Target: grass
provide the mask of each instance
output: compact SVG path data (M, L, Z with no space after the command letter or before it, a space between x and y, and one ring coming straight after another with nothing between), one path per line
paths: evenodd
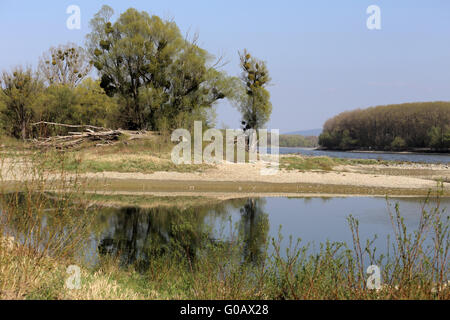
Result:
M163 137L150 135L137 140L129 141L124 138L116 144L104 147L91 147L63 152L56 152L48 151L49 156L47 156L46 167L49 170L62 167L68 172L87 173L111 172L128 173L143 173L150 174L156 172L166 171L179 172L200 172L212 166L203 164L199 165L177 165L172 162L170 153L174 145Z
M82 160L79 158L70 158L64 165L66 166L66 170L73 172L85 173L90 172L94 173L103 172L135 173L141 173L150 174L156 172L200 172L209 167L205 165L176 165L169 161L162 162L154 162L150 160L138 159L121 159L118 156L118 159L112 160Z
M175 165L171 159L171 154L174 144L166 137L149 133L136 140L129 140L126 134L115 144L107 146L97 147L92 143L88 143L78 148L69 150L59 151L50 149L44 150L33 150L30 144L11 138L1 137L0 144L0 160L11 159L23 159L27 161L34 161L33 158L41 158L45 159L45 170L54 172L59 170L62 166L66 172L79 173L117 172L122 173L146 173L148 174L160 171L185 172L200 172L212 166L203 164L199 165Z
M197 196L176 197L148 196L126 195L114 194L116 195L108 195L96 193L82 195L82 200L88 201L101 207L122 207L131 206L143 208L170 207L186 208L191 206L207 204L215 204L219 202L218 200Z
M0 299L17 300L15 299L36 300L74 300L78 299L89 300L143 299L143 297L136 292L118 283L113 278L112 273L112 269L98 271L94 272L86 269L81 269L81 290L71 290L66 287L65 283L68 277L67 270L68 264L57 260L46 257L40 257L31 252L27 251L25 247L17 244L13 248L0 245Z
M286 170L309 171L321 171L328 172L332 171L341 172L349 171L345 168L338 168L341 166L361 166L357 168L352 168L352 171L364 174L394 176L404 176L413 177L440 182L449 182L450 177L447 169L417 168L405 166L397 166L405 162L383 160L363 159L348 159L324 157L285 156L280 158L280 167Z
M289 170L309 171L313 170L332 171L336 166L347 165L369 165L384 164L388 164L389 161L385 161L368 159L344 159L340 158L320 157L308 157L289 156L285 157L280 157L280 167L284 169Z
M24 147L25 145L21 140L11 137L8 136L0 133L0 148L6 148L10 149L11 148L15 148L19 149Z
M141 173L150 174L156 172L202 172L215 166L206 164L196 165L175 165L171 159L171 152L175 144L170 141L168 137L148 133L137 139L131 141L125 133L117 143L108 146L96 147L93 143L87 144L78 149L68 150L63 152L50 150L34 152L29 148L29 144L25 144L9 138L2 151L2 158L22 158L27 159L34 156L41 156L45 152L46 167L49 171L64 166L66 171L81 173L117 172L122 173ZM333 171L337 166L352 165L383 165L398 164L399 162L391 161L364 159L346 159L323 157L280 156L280 167L287 170L312 171ZM394 172L399 175L411 173L407 170L393 168ZM247 152L245 156L247 161L249 156ZM235 151L235 162L237 156ZM382 173L390 168L388 168L381 172ZM208 144L204 143L204 147Z

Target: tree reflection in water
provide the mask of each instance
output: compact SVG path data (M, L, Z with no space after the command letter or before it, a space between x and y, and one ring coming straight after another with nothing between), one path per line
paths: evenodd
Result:
M269 224L268 214L263 210L266 203L264 199L248 199L244 207L240 209L241 215L241 219L240 226L244 245L243 252L243 257L246 262L257 264L261 263L265 258L266 246L268 238Z
M260 263L264 257L265 250L269 228L268 215L264 211L265 201L261 199L239 199L216 205L184 209L163 207L148 209L129 207L118 209L106 209L101 212L98 220L97 229L106 231L99 231L99 238L98 249L100 256L112 256L118 258L121 265L124 266L133 264L144 270L148 266L150 259L168 254L189 259L193 262L197 259L198 249L204 248L208 244L216 245L225 243L229 240L223 238L215 239L214 230L216 218L225 219L230 216L232 211L240 212L238 225L240 239L242 243L242 258L244 262Z

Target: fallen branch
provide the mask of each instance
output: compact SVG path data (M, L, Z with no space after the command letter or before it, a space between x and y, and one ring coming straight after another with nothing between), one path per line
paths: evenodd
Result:
M57 123L51 122L41 121L33 124L32 125L32 126L45 125L59 126L63 127L72 128L88 128L96 130L111 130L103 127L99 127L90 125L73 125Z
M58 123L46 122L39 122L32 125L51 125L72 128L82 128L85 130L81 132L69 132L68 135L62 136L55 136L46 138L36 139L33 140L36 147L43 148L49 148L51 147L59 149L65 149L74 147L88 141L102 142L99 145L108 145L113 143L113 141L118 141L120 136L123 134L121 131L108 129L101 127L86 125L70 125Z

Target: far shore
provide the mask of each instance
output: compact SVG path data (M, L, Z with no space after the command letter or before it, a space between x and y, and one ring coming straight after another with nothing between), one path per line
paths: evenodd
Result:
M403 151L391 151L375 150L357 149L351 150L329 149L321 147L313 148L308 148L298 147L298 148L314 150L315 151L345 152L350 153L360 153L383 154L406 154L429 155L437 155L450 156L450 150L446 152L438 151L434 151L430 149L425 149L427 150L422 149Z
M398 154L425 155L450 156L450 150L446 152L439 151L425 150L419 151L421 150L399 151L391 151L375 150L357 149L353 150L349 150L329 149L321 147L285 147L279 146L280 149L301 149L311 151L337 152L348 153L356 153L379 154Z

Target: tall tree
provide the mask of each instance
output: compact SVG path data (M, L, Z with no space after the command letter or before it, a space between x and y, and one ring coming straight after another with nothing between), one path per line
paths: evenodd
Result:
M75 86L82 82L85 77L89 74L92 69L92 64L89 59L85 50L81 47L74 44L68 43L68 44L50 48L50 49L41 56L39 63L39 70L48 85L57 84Z
M34 75L30 68L23 70L20 66L11 72L4 71L1 78L0 105L0 116L5 127L4 130L13 136L25 140L29 135L31 129L30 125L34 115L33 106L42 90L43 86L41 82Z
M228 88L226 75L222 72L217 71L214 66L209 64L212 58L206 51L198 47L194 41L189 41L181 36L179 29L173 21L165 21L156 16L151 16L145 12L140 12L134 9L129 9L121 15L115 23L110 22L114 10L105 5L95 16L90 23L92 31L88 36L87 41L88 50L92 60L101 77L101 85L109 96L118 95L124 107L122 111L124 125L131 129L144 129L155 128L157 117L162 115L172 120L181 112L188 113L200 108L209 108L218 100L225 98L231 92Z
M253 57L245 49L243 53L239 53L240 59L240 66L242 70L241 81L245 91L241 96L238 102L238 108L242 115L242 123L245 129L258 129L263 127L270 118L272 111L272 105L270 101L270 94L266 88L270 81L269 73L265 62Z

